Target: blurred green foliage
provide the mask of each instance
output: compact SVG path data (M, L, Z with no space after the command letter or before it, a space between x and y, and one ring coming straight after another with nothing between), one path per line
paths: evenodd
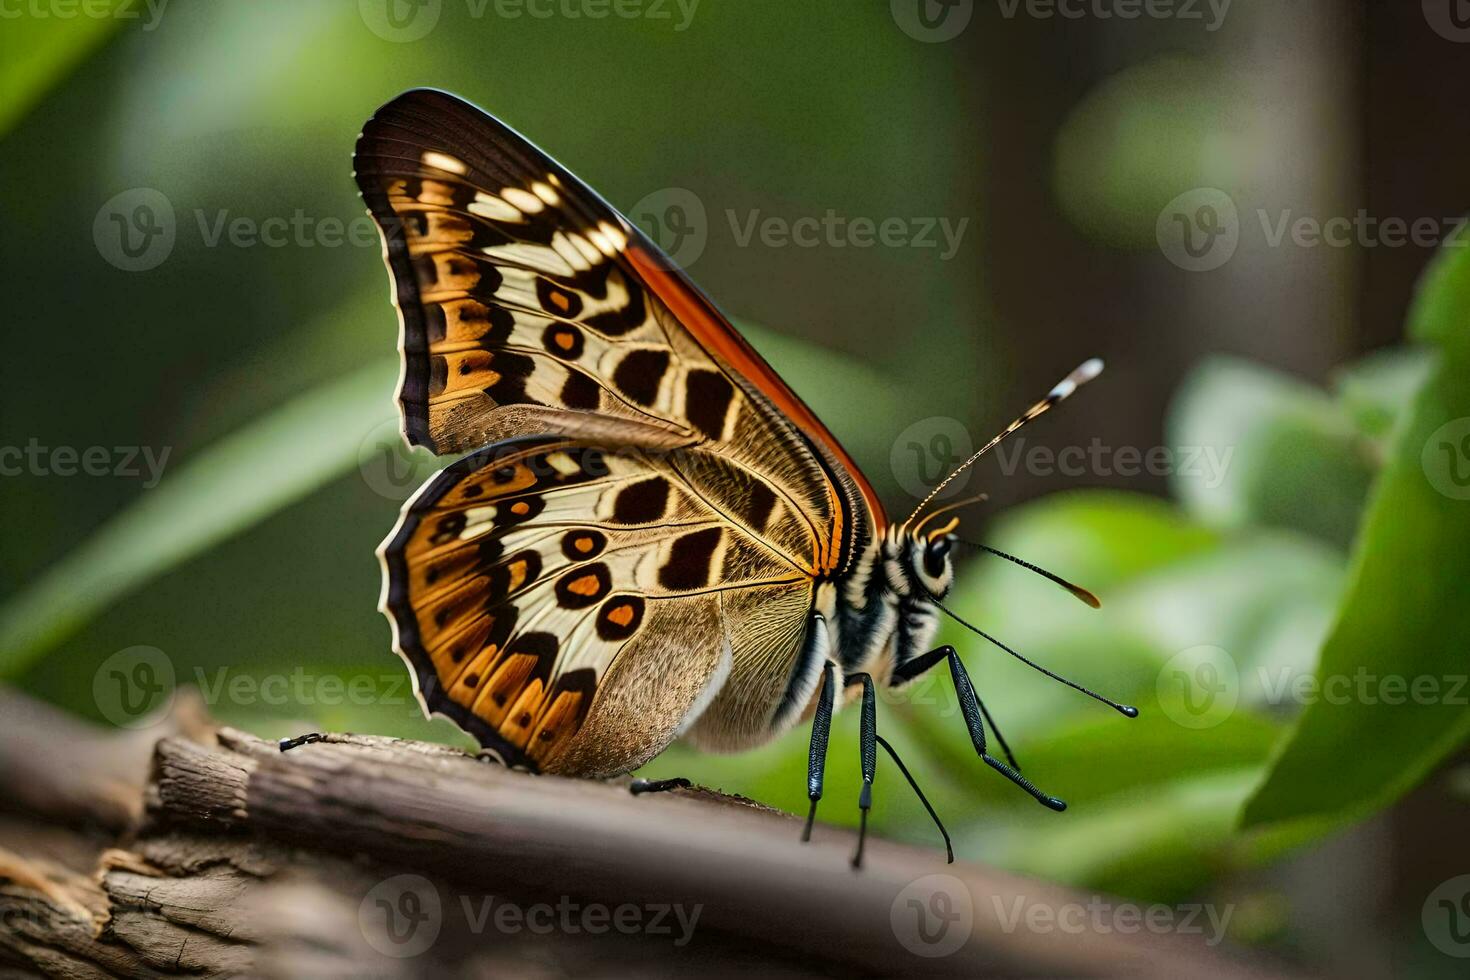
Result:
M1155 243L1155 222L1160 211L1180 187L1238 187L1250 174L1250 149L1261 136L1256 132L1241 81L1218 62L1170 54L1127 68L1101 83L1072 109L1056 136L1055 183L1058 204L1075 226L1097 241L1124 248L1151 248Z
M392 317L375 248L208 250L197 239L148 277L107 267L85 239L96 207L120 188L157 185L179 207L180 235L195 239L193 212L284 216L300 208L349 221L359 210L346 163L358 122L397 90L429 81L492 104L624 206L682 173L704 180L705 194L721 200L756 167L808 207L883 195L864 206L887 213L948 213L956 207L923 189L956 184L934 135L906 107L942 91L943 71L918 71L914 46L859 17L836 18L821 50L805 48L782 84L803 88L805 100L762 96L776 84L747 60L767 49L794 50L780 15L743 16L733 5L692 29L678 58L664 55L667 29L645 23L627 36L569 25L497 24L505 40L487 48L483 32L441 28L430 43L392 45L324 5L197 5L102 49L83 72L60 83L112 26L31 21L20 36L6 33L6 173L50 173L58 190L5 198L11 242L77 231L68 245L6 259L34 289L19 291L15 316L91 328L78 335L23 331L12 363L72 364L107 400L49 397L49 376L8 379L3 399L7 439L44 431L55 444L126 444L151 431L179 446L179 461L156 490L38 485L16 489L10 513L30 526L7 542L0 675L93 717L91 677L106 654L141 638L168 648L183 681L212 689L228 677L309 674L369 679L364 699L210 699L212 711L265 735L309 726L464 740L445 723L422 720L377 616L374 545L391 524L397 487L374 486L366 468L395 444L390 402ZM1301 678L1319 682L1362 669L1411 677L1463 672L1462 636L1470 616L1470 530L1456 500L1434 489L1422 457L1444 424L1470 415L1470 266L1463 249L1448 248L1429 276L1410 325L1419 346L1347 365L1330 391L1239 360L1202 363L1183 385L1169 421L1169 444L1213 450L1225 463L1221 480L1175 479L1173 501L1093 490L1045 498L999 517L987 541L1097 591L1100 612L997 560L964 558L952 607L1050 668L1139 707L1130 723L946 624L1029 776L1071 802L1066 816L1043 812L975 759L943 670L898 696L886 696L879 721L954 831L960 855L1133 896L1166 899L1201 887L1390 804L1467 736L1470 716L1450 706L1315 703L1282 692ZM1064 210L1081 226L1128 244L1149 241L1160 190L1217 156L1210 136L1232 126L1228 107L1199 68L1144 66L1093 93L1058 139L1058 188ZM862 459L881 459L901 424L928 411L955 411L945 380L966 376L971 341L954 331L953 309L978 303L953 278L914 266L912 256L887 257L915 282L897 320L947 361L853 356L863 340L819 332L793 337L806 316L762 306L758 295L720 281L719 261L695 271L714 294L754 295L750 335ZM795 811L804 808L807 732L731 758L702 756L676 745L645 774L685 775ZM834 727L823 818L855 824L856 711L841 712ZM881 759L874 826L895 838L935 841L927 815ZM693 88L704 95L739 83L751 97L729 102L706 155L669 126ZM889 132L880 145L863 136L869 116L884 115ZM1104 160L1103 180L1074 180L1094 153ZM618 80L628 73L653 76L632 99ZM385 466L426 466L390 453Z

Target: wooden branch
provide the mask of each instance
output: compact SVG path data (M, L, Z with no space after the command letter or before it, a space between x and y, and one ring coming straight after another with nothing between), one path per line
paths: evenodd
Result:
M612 975L689 971L693 965L802 974L815 970L898 975L1267 976L1266 972L1182 936L1100 929L1029 928L1008 910L1087 907L1091 897L970 864L945 865L937 852L870 840L863 870L850 868L851 833L819 826L810 845L799 844L799 820L747 801L699 790L633 797L625 785L513 773L446 746L366 736L335 735L284 754L273 744L225 727L209 738L169 735L156 745L150 777L137 798L146 804L120 848L93 847L95 875L82 873L85 847L65 857L34 823L0 854L0 913L13 927L0 930L0 957L59 976L384 976L491 975L528 969ZM88 806L78 786L35 787L25 798L33 816L114 828L118 805ZM85 765L58 766L56 743L50 767L27 763L30 777L65 784ZM0 752L0 778L10 785L17 757ZM64 751L99 749L91 733Z

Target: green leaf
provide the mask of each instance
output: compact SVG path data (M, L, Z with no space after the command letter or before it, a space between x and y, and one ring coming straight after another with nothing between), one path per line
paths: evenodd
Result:
M48 92L68 76L72 70L103 44L124 21L115 16L56 16L54 7L51 16L8 15L0 32L0 129L0 136L4 135ZM123 0L107 0L103 6L111 13L122 5ZM88 10L101 9L93 2L87 4Z
M997 839L995 849L1007 867L1035 876L1124 895L1160 900L1176 899L1193 893L1233 863L1231 817L1258 778L1259 766L1208 772L1127 795L1056 821L1031 820Z
M5 644L0 653L0 675L12 676L113 602L164 572L276 512L356 465L364 442L364 420L380 419L395 376L392 364L379 363L299 397L232 434L164 478L0 610L0 632ZM396 441L396 433L379 426L370 437Z
M1334 380L1334 386L1343 405L1361 433L1376 440L1387 439L1399 419L1408 412L1415 396L1422 388L1433 365L1432 351L1420 348L1404 347L1377 351L1338 371Z
M1253 830L1276 825L1313 826L1317 831L1358 818L1391 803L1419 781L1470 735L1470 712L1453 689L1466 675L1465 637L1470 631L1470 442L1470 249L1453 243L1442 250L1424 280L1410 319L1410 336L1441 348L1432 373L1413 401L1372 499L1352 561L1349 584L1334 629L1322 652L1317 678L1323 693L1333 681L1350 693L1344 698L1320 698L1308 707L1264 782L1243 810L1242 825ZM1395 693L1401 681L1411 693Z
M1169 416L1169 439L1181 462L1172 475L1172 487L1186 507L1201 519L1224 526L1254 525L1296 529L1347 550L1357 526L1375 467L1358 430L1344 407L1317 389L1281 373L1228 357L1208 360L1185 382Z
M1280 724L1248 711L1236 711L1212 728L1186 734L1160 712L1150 712L1125 726L1112 716L1097 716L1024 743L1024 762L1029 772L1045 774L1050 785L1064 786L1070 812L1088 812L1107 800L1130 796L1147 799L1154 788L1199 777L1207 773L1259 766L1266 762L1283 729ZM1013 794L1008 804L1012 810L1036 805L1019 794Z

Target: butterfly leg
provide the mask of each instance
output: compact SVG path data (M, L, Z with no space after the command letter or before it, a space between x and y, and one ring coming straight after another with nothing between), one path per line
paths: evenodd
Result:
M810 808L801 839L805 842L810 840L817 806L823 792L825 764L833 707L835 680L835 665L830 660L824 665L817 705L812 723L808 772L808 793L810 801Z
M278 743L279 751L284 753L299 746L323 741L325 737L321 732L311 732L299 736L280 739Z
M891 744L876 733L876 704L874 686L871 676L860 672L846 679L846 684L862 683L864 688L860 722L860 760L863 784L859 799L860 813L860 829L857 847L852 863L855 868L860 867L863 853L868 812L871 807L871 793L876 767L876 748L881 745L897 766L934 822L945 842L948 863L953 863L954 858L951 839L940 818Z
M889 687L899 687L923 674L940 662L953 657L957 659L957 654L952 646L946 645L924 655L913 659L894 671ZM985 723L989 725L1009 764L1015 771L1020 772L1021 768L1015 758L1006 740L981 699L976 695L975 700Z
M1066 802L1046 794L1020 774L1009 751L997 729L996 734L1011 764L1000 761L988 753L984 724L988 720L994 731L995 727L977 694L962 662L952 646L945 646L917 658L895 671L895 681L908 680L942 660L948 661L959 702L973 745L981 759L1051 810L1061 811L1066 809Z
M852 866L858 869L861 865L865 840L868 813L872 804L872 788L875 776L877 739L876 726L876 704L873 680L868 673L856 673L847 678L847 684L862 682L863 690L860 723L860 761L863 784L859 795L860 825L857 845L852 861Z
M693 785L689 779L681 777L660 779L652 779L634 778L630 786L630 790L633 795L662 792L683 788L689 788Z
M940 818L895 750L882 736L875 735L876 742L883 747L904 776L935 824L944 840L947 854L947 863L954 863L954 854L951 839Z

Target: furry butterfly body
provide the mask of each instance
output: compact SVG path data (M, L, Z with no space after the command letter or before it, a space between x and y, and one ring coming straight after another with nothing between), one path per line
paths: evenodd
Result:
M899 685L947 658L965 695L954 651L929 649L952 578L952 526L925 533L927 519L890 523L873 489L830 432L705 297L634 225L548 156L490 115L442 91L414 90L388 103L366 124L354 157L356 181L380 229L400 320L401 379L397 396L407 440L438 453L471 452L426 481L379 550L385 571L382 603L425 710L448 715L509 765L573 776L606 776L636 769L681 736L704 748L729 752L763 744L814 712L813 801L819 796L826 720L842 700L862 698L867 719L874 685ZM864 775L870 783L874 739L864 738ZM1066 396L1056 391L1012 428ZM987 756L978 712L976 748Z

